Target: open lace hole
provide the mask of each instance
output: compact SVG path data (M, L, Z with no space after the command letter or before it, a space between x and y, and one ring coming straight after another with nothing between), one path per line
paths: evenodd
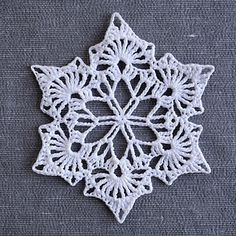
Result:
M147 126L134 126L132 125L131 127L134 134L136 138L136 139L147 142L152 142L156 140L157 138L155 134L152 129Z
M92 112L95 117L102 116L109 116L114 115L114 114L108 105L108 103L100 101L96 101L92 100L94 101L89 101L86 103L86 107Z
M76 142L75 142L71 144L71 151L74 152L79 152L81 148L81 144Z
M174 106L173 107L175 112L177 116L181 116L181 112L178 107L176 103L177 102L174 102Z
M91 51L94 55L95 54L98 52L94 49L91 49Z
M117 177L121 177L122 175L122 171L119 165L114 171L114 173Z
M162 147L165 151L170 150L171 150L171 144L162 143Z
M122 109L127 103L128 103L131 97L131 94L128 88L126 83L125 83L123 79L121 79L117 85L115 92L115 96L118 102Z
M167 89L163 95L168 96L172 96L173 90L172 88L167 88Z
M71 98L80 99L81 99L81 95L80 97L79 93L73 93L72 95L71 93Z
M160 106L154 114L156 116L164 115L168 112L168 108L161 106Z
M89 126L85 126L79 125L80 126L76 125L75 125L74 129L75 131L79 131L80 133L84 133L86 131L90 128Z
M68 128L66 124L65 123L61 123L60 126L65 135L67 139L69 139L70 133ZM60 132L59 135L61 136Z
M127 146L127 142L122 132L120 130L116 135L114 139L113 140L113 146L115 154L118 159L120 159L124 156Z
M76 59L75 64L78 68L81 64L80 60L78 59Z
M120 60L117 65L121 73L122 73L126 66L126 63L121 60Z
M110 66L111 65L104 64L101 64L97 65L96 71L97 70L98 71L102 71L107 70Z
M93 188L89 188L86 192L88 194L90 194L94 192L95 191L95 187L91 187Z
M131 81L131 85L134 90L138 84L140 80L140 76L138 75L136 75Z
M88 134L85 139L86 144L87 143L91 143L96 142L103 138L104 138L104 137L110 130L112 126L110 125L103 125L101 126L97 126L92 129Z
M87 169L88 167L87 161L83 159L81 162L82 164L83 169Z
M34 168L38 170L43 170L43 169L45 165L38 165Z
M139 69L145 70L150 69L150 64L146 63L140 64L142 63L138 64L132 64L133 66Z
M155 70L155 73L157 78L160 82L164 82L163 76L162 75L160 71L159 70Z
M113 22L114 26L115 25L119 30L121 26L121 21L119 17L115 16Z
M120 209L119 214L119 216L118 214L120 221L122 219L125 213L122 209Z
M155 100L157 99L150 98L152 99L141 100L136 108L133 112L132 115L144 117L148 117L146 116L152 111L155 106L157 101Z
M155 169L159 161L162 156L160 155L158 156L156 156L152 158L149 164L149 166L153 169Z
M44 74L44 72L41 68L34 66L31 68L36 72L40 74Z
M98 155L102 155L105 151L108 145L109 144L105 143L101 145L97 153Z
M67 103L63 109L62 109L60 114L62 118L63 117L69 112L69 107Z

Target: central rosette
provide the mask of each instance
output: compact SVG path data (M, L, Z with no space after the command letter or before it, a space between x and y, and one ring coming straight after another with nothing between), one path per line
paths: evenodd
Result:
M98 83L93 84L92 93L92 99L85 103L85 110L87 117L91 122L85 134L85 142L91 145L95 146L98 154L103 152L104 146L109 149L110 158L114 157L118 160L127 160L131 164L140 157L147 156L147 164L150 157L151 149L154 143L158 141L158 133L164 130L165 124L167 122L167 113L168 109L163 106L169 106L160 102L157 98L157 94L160 90L160 85L152 73L144 73L137 70L131 70L127 67L122 73L118 66L109 71L101 78L98 77ZM81 122L79 125L82 126Z

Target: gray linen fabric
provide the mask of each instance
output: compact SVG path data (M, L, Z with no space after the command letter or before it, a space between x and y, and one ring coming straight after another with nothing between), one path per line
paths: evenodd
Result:
M236 0L214 1L197 1L177 0L173 1L135 0L126 1L90 0L85 1L65 0L60 1L2 0L0 4L0 57L1 61L0 76L0 204L0 235L84 235L186 235L191 236L208 235L221 236L236 235L236 97L235 93L236 83L235 73L236 55ZM134 207L124 223L120 225L102 201L84 196L82 192L84 184L80 183L76 187L72 187L60 178L38 175L32 172L31 167L42 145L37 130L41 124L49 123L51 119L40 111L41 92L29 66L33 64L64 66L76 56L80 56L88 64L88 48L102 40L111 15L114 11L118 11L140 37L156 45L156 58L161 57L165 52L170 52L183 63L213 64L217 68L205 91L203 99L205 114L191 118L195 123L203 125L204 129L200 141L200 146L213 171L210 175L196 174L182 176L170 187L153 178L153 192L138 199Z

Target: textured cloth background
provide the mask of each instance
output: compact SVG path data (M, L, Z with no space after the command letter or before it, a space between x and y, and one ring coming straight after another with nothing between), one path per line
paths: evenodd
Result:
M100 1L93 0L81 1L64 0L60 1L2 0L0 4L0 39L0 57L1 61L0 76L0 149L0 235L50 235L80 235L84 236L89 235L185 235L189 236L210 235L236 235L236 97L235 93L236 85L235 71L236 57L236 0L212 1L189 1L185 0L161 1L154 0ZM205 113L190 119L196 123L204 126L200 141L200 146L213 171L210 175L196 174L182 176L170 187L153 178L153 192L138 199L123 225L118 223L103 202L97 199L85 197L82 192L84 184L80 183L76 187L72 187L60 178L38 175L31 171L31 167L36 158L41 146L41 141L37 130L40 125L52 120L40 111L41 91L30 69L31 64L63 66L70 62L75 56L79 56L88 64L88 48L101 41L108 26L111 15L115 11L119 12L140 38L156 44L156 57L160 58L165 52L170 52L183 63L213 64L217 68L205 91L203 98Z

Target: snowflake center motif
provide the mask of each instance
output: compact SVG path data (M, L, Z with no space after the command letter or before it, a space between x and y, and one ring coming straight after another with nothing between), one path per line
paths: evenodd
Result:
M203 112L201 98L207 82L214 70L213 66L207 65L189 64L185 65L179 62L169 52L157 61L154 56L155 52L154 45L139 38L118 13L114 13L103 41L89 49L90 65L85 65L81 59L77 58L65 67L39 66L31 66L43 93L41 105L41 110L53 118L53 122L40 126L39 130L42 140L42 148L33 167L34 172L45 175L60 176L73 186L77 184L80 180L85 179L84 195L99 198L111 209L118 221L122 223L132 208L136 199L142 195L152 193L152 186L151 177L157 177L169 186L181 175L189 173L210 173L210 168L202 154L198 142L202 127L190 122L188 118Z

